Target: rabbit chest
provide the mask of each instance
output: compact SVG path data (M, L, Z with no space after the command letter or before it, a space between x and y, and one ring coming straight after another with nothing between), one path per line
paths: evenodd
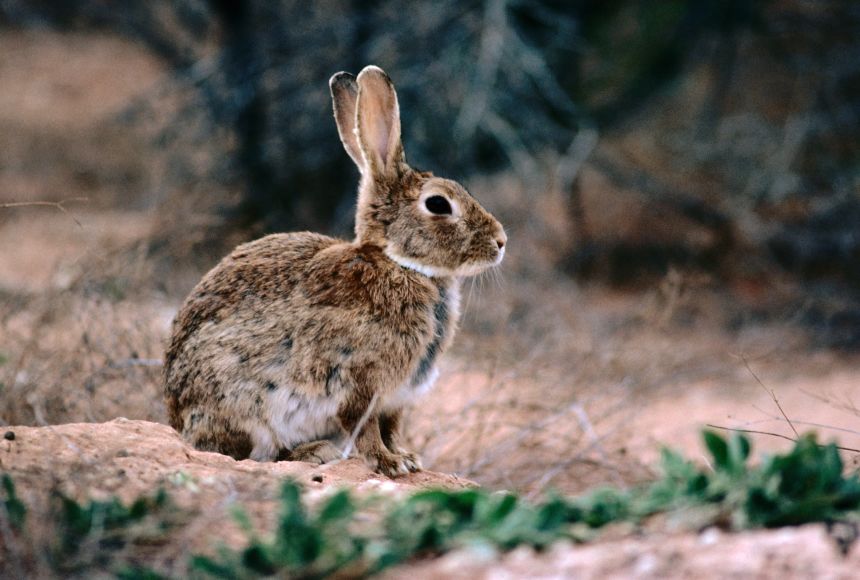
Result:
M438 376L437 364L440 357L450 344L455 333L460 315L460 283L459 279L453 279L448 285L440 283L439 288L439 298L432 306L431 322L432 336L420 355L416 369L406 381L386 398L386 406L394 408L410 404L417 398L428 392L433 386Z

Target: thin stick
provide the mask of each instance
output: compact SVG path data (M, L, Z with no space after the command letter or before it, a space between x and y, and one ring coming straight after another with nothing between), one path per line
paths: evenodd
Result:
M62 200L57 202L44 201L14 202L0 203L0 208L4 209L8 208L12 208L36 206L41 206L54 207L70 217L82 230L83 228L82 224L66 209L65 204L71 202L88 202L90 198L82 197L75 197Z
M373 396L368 407L360 419L358 423L352 432L350 437L342 453L342 459L347 459L352 451L359 434L370 417L373 412L380 394L377 391Z
M860 416L860 410L846 394L844 403L827 395L823 395L809 391L805 389L800 389L803 393L812 398L829 405L836 409L844 411L856 416Z
M745 355L741 354L740 357L746 368L750 373L762 389L769 394L779 411L794 433L796 439L800 437L800 436L798 431L785 412L773 390L766 387L759 377L752 369Z
M706 426L711 428L725 431L764 435L772 436L794 442L798 440L778 433L747 429L726 427L712 424L706 424ZM856 453L860 453L860 449L838 446L840 445L835 445L836 448L840 450ZM820 447L825 447L826 445L815 443Z
M860 435L860 431L852 429L814 422L794 419L794 424L799 425L808 426L857 435ZM758 410L770 418L765 419L746 421L742 424L745 426L760 424L775 421L782 421L781 417L767 413L761 409L754 407Z

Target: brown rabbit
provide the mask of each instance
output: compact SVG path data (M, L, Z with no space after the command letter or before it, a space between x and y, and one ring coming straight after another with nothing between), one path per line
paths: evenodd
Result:
M271 235L238 247L203 278L184 303L173 324L172 339L165 357L165 392L170 424L197 448L260 461L283 459L328 462L345 454L338 446L350 439L346 452L353 446L377 471L392 476L422 469L418 458L401 447L399 436L402 409L430 387L436 378L438 357L449 347L458 324L461 279L502 262L506 237L502 226L459 184L412 168L406 163L401 142L398 100L390 79L381 69L368 65L357 78L343 71L331 77L330 86L338 131L343 144L361 172L354 241L345 241L307 232Z

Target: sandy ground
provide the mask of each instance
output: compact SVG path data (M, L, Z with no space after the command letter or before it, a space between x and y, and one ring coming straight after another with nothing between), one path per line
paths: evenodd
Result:
M860 423L857 410L852 403L860 394L860 371L850 366L835 368L818 376L802 376L768 382L763 378L764 388L751 375L746 384L728 390L713 381L694 384L685 389L661 394L645 404L643 411L631 423L632 432L643 435L629 447L632 453L647 460L654 460L661 444L681 448L694 455L701 450L700 430L705 425L761 431L777 435L749 434L759 451L773 452L784 451L792 444L779 436L793 437L793 430L766 388L770 388L790 421L799 432L817 430L822 441L835 441L842 446L860 449ZM855 461L859 458L850 453L846 456Z
M154 423L118 419L105 423L84 423L42 427L11 426L3 429L4 439L0 440L0 473L12 475L19 497L30 507L30 533L40 533L40 518L54 492L58 491L77 500L119 498L127 504L160 488L168 492L172 504L188 519L178 534L161 540L147 565L156 569L184 568L190 553L214 553L219 544L241 548L247 540L247 534L238 528L232 512L237 506L243 509L260 533L270 533L274 528L279 508L279 491L283 480L290 479L305 487L305 500L312 505L335 490L349 486L358 497L403 494L426 487L465 488L476 484L451 475L428 472L415 473L392 481L369 470L362 460L353 459L320 466L301 462L259 463L250 460L240 461L218 454L197 451L185 444L170 427ZM5 550L0 553L0 577L11 571L1 555L9 553ZM9 550L21 550L13 542Z
M499 579L532 578L545 580L568 578L597 579L682 579L697 578L724 579L753 578L757 579L816 578L845 579L855 578L860 561L860 545L855 544L848 554L843 555L824 526L810 526L738 534L725 534L711 528L700 534L654 535L613 540L584 546L558 544L542 555L524 547L501 557L480 550L455 552L433 561L393 570L383 577L419 580L438 578L463 579Z

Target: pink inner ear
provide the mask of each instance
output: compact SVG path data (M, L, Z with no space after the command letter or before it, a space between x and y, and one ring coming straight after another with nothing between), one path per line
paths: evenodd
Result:
M359 76L359 104L357 113L359 125L360 138L362 146L366 148L365 154L370 157L369 161L378 166L380 171L385 171L389 169L388 165L392 160L388 158L392 153L391 149L395 147L399 138L399 123L396 97L390 83L381 71L371 69L363 71Z
M390 129L387 122L385 111L379 111L374 116L374 126L372 140L373 145L376 149L382 163L385 164L388 151L388 146L390 135Z

